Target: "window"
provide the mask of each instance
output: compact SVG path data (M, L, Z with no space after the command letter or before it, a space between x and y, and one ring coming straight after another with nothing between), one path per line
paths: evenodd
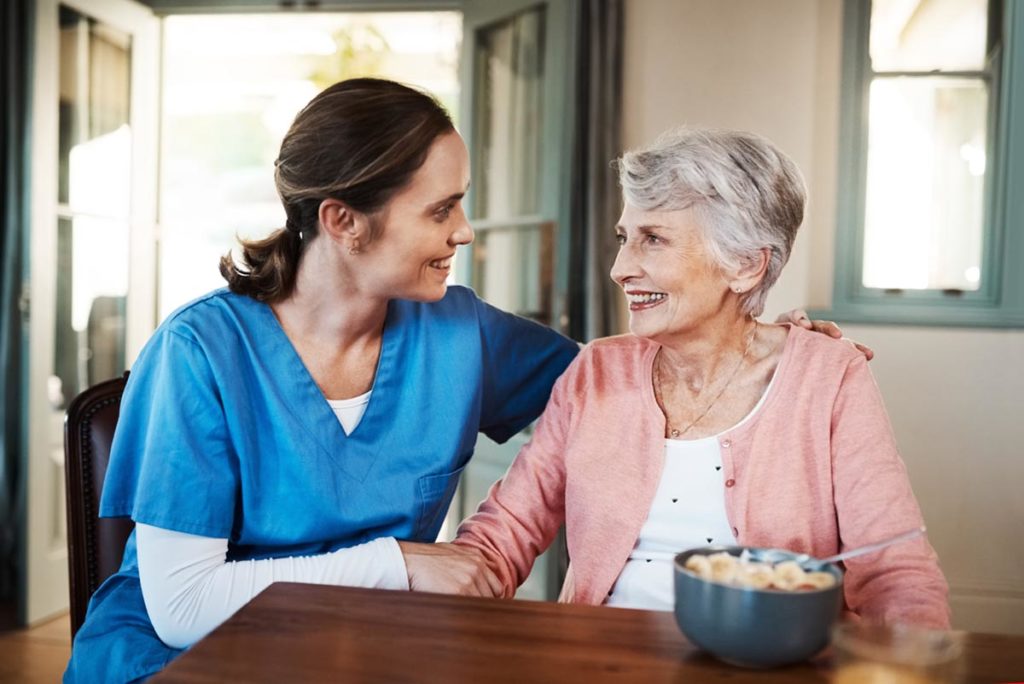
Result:
M474 49L473 118L475 135L473 167L476 184L472 192L470 211L477 238L469 251L472 255L470 285L491 304L552 326L555 223L541 213L543 141L544 31L544 6L535 6L477 30Z
M377 76L425 87L455 113L459 102L458 57L462 18L456 11L347 12L173 15L164 19L163 107L160 203L161 241L158 321L191 299L225 284L216 267L220 256L237 246L236 236L249 239L265 235L284 224L285 214L276 192L272 169L281 141L297 112L316 94L335 81L358 76Z
M1019 110L1024 104L1024 13L1013 0L846 0L844 19L843 84L840 185L834 308L828 315L845 321L864 322L1024 327L1024 279L1016 265L1024 258L1024 207L1014 191L1024 180L1024 131Z

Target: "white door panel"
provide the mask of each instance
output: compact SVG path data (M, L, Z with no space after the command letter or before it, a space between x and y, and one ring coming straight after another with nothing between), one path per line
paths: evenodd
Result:
M68 598L63 451L63 416L67 404L81 389L124 372L152 329L154 313L153 286L158 63L158 21L147 7L129 0L37 0L32 132L32 213L30 266L26 619L30 624L67 608Z

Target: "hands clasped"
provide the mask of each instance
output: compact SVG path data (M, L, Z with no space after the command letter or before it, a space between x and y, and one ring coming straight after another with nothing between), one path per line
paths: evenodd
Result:
M419 543L398 541L406 563L410 590L426 592L488 597L497 597L503 595L503 586L480 552L474 549L447 543Z

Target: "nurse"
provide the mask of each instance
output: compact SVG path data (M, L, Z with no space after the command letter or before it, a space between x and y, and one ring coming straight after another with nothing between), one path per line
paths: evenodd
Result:
M101 515L135 520L120 571L97 589L75 643L65 682L126 682L150 677L275 580L492 595L502 587L477 551L434 541L479 432L504 442L540 415L556 379L579 351L575 343L543 326L495 309L464 288L446 285L456 248L474 238L461 204L470 180L467 150L445 111L430 96L393 82L357 78L336 84L318 95L299 113L282 143L274 178L287 215L286 227L261 240L244 241L241 264L225 256L220 268L229 285L180 308L161 325L135 362L126 388L101 503Z
M503 442L540 415L555 380L577 353L577 344L543 326L495 309L464 288L446 285L456 248L474 238L460 202L469 187L468 152L446 113L431 97L404 86L378 79L342 81L321 93L300 112L282 143L275 174L288 225L265 239L243 243L243 264L225 257L220 268L229 285L180 308L161 325L135 362L124 395L101 505L101 516L129 516L137 523L119 572L98 588L75 642L65 682L126 682L151 676L275 580L462 593L494 593L501 587L478 555L450 545L433 544L479 432Z

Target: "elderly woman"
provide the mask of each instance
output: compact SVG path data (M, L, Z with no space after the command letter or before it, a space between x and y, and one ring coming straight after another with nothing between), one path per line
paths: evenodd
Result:
M620 248L610 276L623 288L630 310L630 334L599 340L587 346L558 381L532 439L475 514L461 525L456 543L479 549L497 572L507 597L526 578L535 559L565 523L571 562L561 600L668 610L673 604L671 559L678 550L715 543L784 548L821 557L886 538L923 523L879 393L864 356L849 345L789 324L761 324L755 320L787 260L804 213L805 189L794 163L766 140L746 133L682 129L665 135L651 147L625 154L618 167L626 205L616 230ZM929 543L918 539L846 562L846 609L870 620L948 627L947 586Z

